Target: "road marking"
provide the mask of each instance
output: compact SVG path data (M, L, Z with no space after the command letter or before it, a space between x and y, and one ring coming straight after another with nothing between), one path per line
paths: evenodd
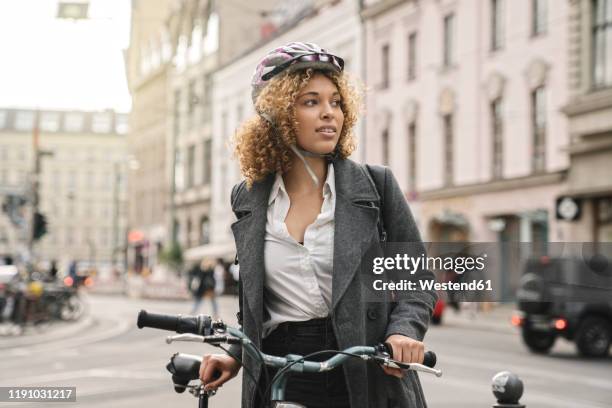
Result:
M147 366L140 363L132 363L132 364L107 367L83 369L56 373L52 373L34 376L15 378L11 379L12 382L22 385L27 385L52 382L72 380L87 377L106 377L111 378L115 377L120 373L134 373L132 374L121 374L127 376L124 378L131 378L135 379L139 378L148 379L166 378L170 375L159 369L159 364L157 363ZM146 370L147 373L138 374ZM146 374L151 372L158 374Z
M591 401L587 402L583 400L570 400L566 398L561 399L552 394L547 393L530 389L528 383L526 385L527 389L520 402L528 406L543 405L559 407L574 408L578 407L583 408L609 408L609 405L601 405L600 403ZM483 385L479 385L474 383L473 379L465 380L458 377L451 377L445 376L440 381L444 383L442 386L450 386L455 387L463 391L469 389L475 392L483 393ZM428 389L429 381L423 381L424 389L427 396ZM432 387L439 387L442 385L433 385L437 380L432 378ZM487 386L486 389L491 390Z
M486 369L490 371L492 366L498 365L503 367L507 370L523 375L527 374L539 378L546 378L558 381L563 381L574 384L581 384L597 388L612 390L612 383L608 380L602 380L595 378L586 378L579 375L571 375L565 374L559 371L544 370L517 364L507 361L503 361L487 358L486 361L478 361L477 359L465 358L444 354L443 360L444 364L452 364L463 367Z

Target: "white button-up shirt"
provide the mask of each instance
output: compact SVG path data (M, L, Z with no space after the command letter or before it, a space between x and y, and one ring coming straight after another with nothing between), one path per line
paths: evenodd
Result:
M333 165L329 162L327 176L323 189L323 203L319 214L314 222L305 229L303 246L289 234L285 221L290 205L290 199L285 188L282 175L278 172L268 200L264 255L265 269L265 290L264 305L271 318L263 323L263 336L265 337L281 323L289 321L304 321L328 316L331 307L334 227L334 216L336 197Z

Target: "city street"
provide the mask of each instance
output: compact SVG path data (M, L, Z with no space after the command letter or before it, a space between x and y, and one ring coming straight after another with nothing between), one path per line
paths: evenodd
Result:
M135 326L137 313L141 309L166 313L188 313L191 306L189 302L126 299L119 296L97 296L90 296L91 317L71 327L53 328L42 334L30 331L23 337L0 337L1 363L0 386L77 386L77 403L53 405L76 407L141 407L194 406L197 401L187 394L175 394L164 366L172 354L178 351L196 354L212 349L193 344L179 343L167 345L164 340L167 333L150 329L139 330ZM518 374L525 383L525 394L521 401L529 407L610 407L612 403L612 358L602 361L586 361L576 356L572 345L564 342L556 345L551 356L533 356L526 351L513 329L499 322L489 325L485 322L456 317L451 312L442 326L432 328L428 334L427 345L438 353L439 367L444 370L444 377L421 376L430 407L489 407L495 402L490 390L490 379L497 371L510 370ZM239 405L240 380L236 379L225 385L211 401L211 406L230 407ZM229 322L234 322L235 297L223 297L221 301L222 317ZM2 406L41 407L39 403L15 403ZM207 303L201 310L204 314L208 309Z

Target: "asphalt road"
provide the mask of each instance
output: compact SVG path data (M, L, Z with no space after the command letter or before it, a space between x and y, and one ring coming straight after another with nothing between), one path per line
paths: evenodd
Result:
M179 351L198 355L216 350L212 347L189 343L165 344L166 332L149 329L138 330L135 326L137 313L141 309L166 313L188 313L192 304L186 302L141 300L107 296L92 296L88 298L91 317L76 324L52 327L42 331L30 330L23 336L0 336L0 386L75 386L77 390L77 403L52 403L52 407L163 407L194 406L198 402L190 394L175 394L165 366L173 353ZM575 408L612 407L612 357L604 360L587 360L577 357L571 343L558 342L550 356L535 356L526 351L514 330L503 325L472 324L467 319L458 319L450 315L444 324L429 331L426 341L428 348L436 350L444 374L441 378L425 375L421 377L430 407L490 407L495 403L490 384L493 374L508 369L519 375L525 383L525 394L521 401L529 408L571 407ZM225 385L211 401L210 407L239 407L240 381L237 377ZM222 318L229 323L235 322L236 298L220 298ZM33 403L0 403L0 406L41 407L49 404ZM205 314L209 309L205 303L200 311Z

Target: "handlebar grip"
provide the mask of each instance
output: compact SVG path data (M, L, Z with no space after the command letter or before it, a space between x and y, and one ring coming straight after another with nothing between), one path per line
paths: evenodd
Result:
M137 324L138 328L148 327L171 331L178 331L179 317L177 316L149 313L145 310L141 310L138 315Z
M428 351L424 353L424 358L423 365L428 366L426 367L434 368L437 362L437 358L436 354L432 351Z
M437 362L437 357L434 351L428 351L424 353L424 358L423 365L428 366L426 367L434 368ZM389 343L385 342L383 345L389 355L392 360L393 358L393 351L391 346Z

